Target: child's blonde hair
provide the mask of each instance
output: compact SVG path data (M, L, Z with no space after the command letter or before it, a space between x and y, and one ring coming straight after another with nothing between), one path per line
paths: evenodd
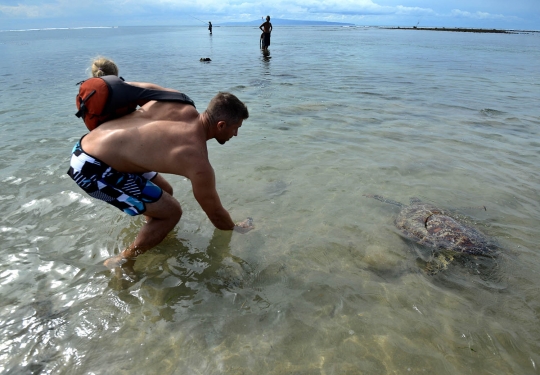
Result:
M117 65L113 61L105 57L97 56L92 63L91 68L92 77L100 77L109 75L113 75L118 76L119 72Z

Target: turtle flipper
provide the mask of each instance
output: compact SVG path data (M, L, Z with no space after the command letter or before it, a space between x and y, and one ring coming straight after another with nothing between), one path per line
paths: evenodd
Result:
M425 273L431 276L433 276L437 274L441 271L447 270L450 264L454 261L454 255L450 252L440 252L433 257L433 259L427 262L424 262L424 266L423 268Z
M392 204L401 207L403 207L403 204L399 202L385 198L379 195L363 194L363 196L371 198L378 200L382 202Z

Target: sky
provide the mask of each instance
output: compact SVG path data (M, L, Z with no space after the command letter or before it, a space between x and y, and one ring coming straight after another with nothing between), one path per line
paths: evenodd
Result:
M0 0L0 30L14 30L35 28L114 26L195 25L212 21L213 25L228 22L242 22L259 20L264 16L269 15L273 18L353 23L357 25L375 26L464 27L531 30L540 30L540 0L323 0L268 0L264 2L257 0L36 0Z

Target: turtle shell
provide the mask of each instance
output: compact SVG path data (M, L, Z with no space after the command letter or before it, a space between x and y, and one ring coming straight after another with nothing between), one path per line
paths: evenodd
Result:
M488 255L493 252L495 248L484 234L473 227L460 222L452 217L446 212L431 204L424 203L416 199L411 199L411 204L408 206L403 206L395 221L396 226L404 236L420 244L439 249L451 250L457 252L478 255Z

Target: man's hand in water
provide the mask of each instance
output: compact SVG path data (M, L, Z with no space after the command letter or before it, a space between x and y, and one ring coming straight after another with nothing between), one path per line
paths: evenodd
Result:
M134 267L135 259L131 258L125 258L120 254L109 258L104 261L104 265L112 271L118 279L127 279L131 281L137 281L138 279L133 267Z
M236 224L235 225L233 229L235 231L243 234L248 232L252 229L254 229L253 223L253 219L249 217L247 219L243 221Z

